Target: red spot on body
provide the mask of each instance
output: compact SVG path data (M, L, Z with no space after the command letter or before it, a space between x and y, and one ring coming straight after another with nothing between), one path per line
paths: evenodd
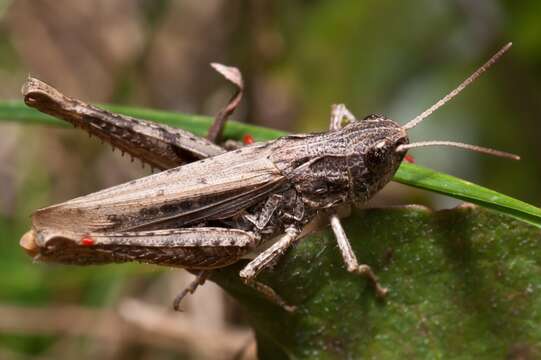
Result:
M91 246L95 244L94 238L93 240L89 235L86 235L81 238L80 243L83 246Z
M250 145L250 144L254 143L255 140L254 140L253 136L249 134L245 134L242 139L244 144L246 145Z
M411 163L415 163L415 160L413 156L408 154L406 156L405 154L404 160L407 162Z

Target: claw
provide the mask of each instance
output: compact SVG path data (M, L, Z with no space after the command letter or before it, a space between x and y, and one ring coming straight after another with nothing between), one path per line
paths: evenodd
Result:
M202 271L197 274L195 279L183 290L176 296L173 302L173 309L176 311L182 311L180 308L180 304L183 299L188 293L193 294L199 285L203 285L207 279L210 273L209 271Z
M374 288L377 297L381 299L385 298L389 291L388 288L382 287L379 283L378 279L377 278L370 267L367 265L363 264L358 267L356 272L359 274L364 276L368 278Z

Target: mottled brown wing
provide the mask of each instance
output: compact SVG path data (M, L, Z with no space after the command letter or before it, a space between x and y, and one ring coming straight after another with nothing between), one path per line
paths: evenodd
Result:
M281 173L268 158L270 147L266 144L258 144L172 169L113 187L37 211L33 217L34 230L46 237L52 236L75 237L80 234L109 231L130 231L180 227L190 225L202 220L219 219L229 216L265 198L271 191L275 191L287 184Z

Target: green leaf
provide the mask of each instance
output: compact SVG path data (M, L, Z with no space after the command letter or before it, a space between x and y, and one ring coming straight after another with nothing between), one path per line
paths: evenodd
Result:
M370 265L389 292L385 300L378 300L371 285L363 277L347 272L331 231L322 231L307 237L281 259L274 270L263 272L257 279L270 286L288 302L299 307L293 315L270 303L239 281L238 273L245 263L214 271L212 279L238 299L248 315L263 345L260 351L260 358L273 358L279 351L294 359L419 359L481 358L485 359L536 358L541 355L541 251L541 232L537 228L489 210L469 205L450 210L434 212L419 206L385 209L370 209L359 211L343 221L346 231L360 262Z
M449 175L411 164L403 163L395 175L394 180L411 186L428 190L446 195L493 209L509 215L533 225L541 227L541 209L483 187ZM205 116L188 115L163 111L121 106L103 105L108 110L131 116L163 123L188 130L197 135L204 136L213 119ZM22 101L6 101L0 103L0 120L15 121L22 123L29 123L64 126L68 126L65 122L39 112L26 106ZM270 140L286 134L283 132L241 123L233 121L229 121L224 132L225 137L233 139L241 139L244 134L251 134L257 141Z

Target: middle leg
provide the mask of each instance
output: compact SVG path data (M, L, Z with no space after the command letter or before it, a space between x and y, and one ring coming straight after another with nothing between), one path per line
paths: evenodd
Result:
M300 231L294 228L288 228L283 236L279 240L266 250L260 254L243 268L239 274L245 284L257 290L268 299L283 308L289 312L293 312L295 307L287 304L272 288L255 280L255 278L261 271L275 263L298 238Z
M188 293L193 295L199 285L203 285L208 278L211 272L210 270L203 270L196 274L196 278L183 290L176 296L173 302L173 309L176 311L180 311L180 304L184 298Z

